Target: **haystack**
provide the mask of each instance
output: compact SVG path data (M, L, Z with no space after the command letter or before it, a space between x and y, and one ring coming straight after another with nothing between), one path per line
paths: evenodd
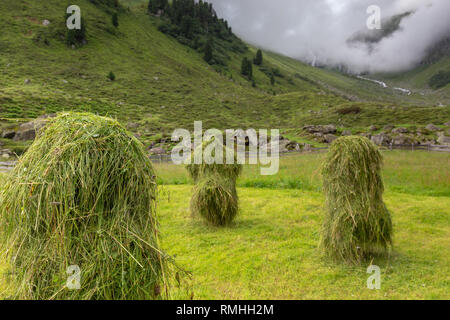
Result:
M336 260L351 262L355 263L374 254L382 252L392 245L392 227L391 216L384 203L382 197L384 190L381 174L382 156L379 150L371 141L364 137L353 136L339 138L332 144L324 164L322 173L327 212L324 221L321 244L326 254Z
M154 170L140 142L114 120L85 113L64 113L49 122L45 130L41 131L30 148L18 162L1 193L0 205L1 225L5 237L3 245L11 259L16 285L15 297L28 299L142 299L165 298L169 264L159 248L156 214L157 189ZM80 290L69 290L66 286L70 266L80 267Z
M215 226L224 226L228 225L233 221L237 214L239 209L238 204L238 195L236 189L236 181L242 170L242 165L237 163L237 159L235 154L234 159L234 163L230 164L222 163L216 163L208 164L204 161L200 164L193 164L187 166L188 171L195 183L190 207L193 215L202 217L209 223ZM192 163L196 153L202 152L215 140L211 140L204 143L193 152L192 159ZM226 159L226 155L234 151L223 145L223 159Z

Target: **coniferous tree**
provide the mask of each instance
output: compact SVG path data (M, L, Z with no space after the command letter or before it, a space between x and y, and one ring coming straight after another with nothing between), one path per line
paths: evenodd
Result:
M119 26L118 15L117 13L113 13L112 18L112 24L115 25L113 26L117 28Z
M262 65L263 61L263 55L261 50L259 49L256 54L256 56L254 60L254 64L259 66Z
M213 51L212 40L210 37L207 42L205 46L204 56L204 60L209 63L211 63L213 59Z
M275 78L273 74L271 74L270 81L272 86L275 85Z

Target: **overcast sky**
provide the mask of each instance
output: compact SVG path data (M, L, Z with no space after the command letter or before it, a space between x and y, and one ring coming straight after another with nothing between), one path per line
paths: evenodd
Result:
M438 39L450 34L450 0L210 0L214 5L218 15L229 21L235 33L247 41L258 46L310 62L315 58L330 64L346 64L355 72L368 71L397 71L410 68L419 62L424 56L426 49ZM414 14L404 19L401 24L401 30L377 44L374 51L370 55L365 45L349 46L346 41L358 31L367 30L366 22L370 15L366 12L369 5L378 5L381 9L381 17L385 18L414 9Z

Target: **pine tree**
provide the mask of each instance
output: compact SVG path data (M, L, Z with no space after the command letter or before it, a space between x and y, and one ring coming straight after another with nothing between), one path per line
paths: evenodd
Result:
M272 86L276 85L275 84L275 78L273 74L271 74L270 81Z
M245 76L248 76L248 61L247 57L244 57L242 61L241 68L241 74Z
M254 60L254 64L257 65L262 65L263 61L263 55L261 50L259 49L256 54L256 56Z
M113 26L117 28L119 26L118 15L117 13L113 13L112 18L112 24L115 25Z
M213 59L213 53L212 38L209 38L205 46L204 56L204 60L208 63L211 63Z
M114 73L111 71L110 72L108 75L108 79L112 81L115 81L116 77Z

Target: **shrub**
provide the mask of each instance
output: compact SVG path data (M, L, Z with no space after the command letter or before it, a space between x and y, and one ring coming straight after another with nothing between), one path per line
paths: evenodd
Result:
M343 115L352 114L358 114L363 110L358 106L348 106L350 107L345 107L337 110L336 112L339 114Z
M23 155L14 169L0 195L0 211L3 248L6 248L13 267L16 299L148 299L166 297L166 291L171 264L159 248L156 208L157 189L155 173L141 143L114 120L85 113L64 113L49 122L45 130L41 130L29 150ZM67 279L66 269L72 265L78 265L81 269L81 290L70 290L65 287Z
M392 243L392 224L390 215L382 199L384 188L381 175L382 156L378 149L371 141L364 137L352 136L337 139L331 146L323 167L322 173L327 212L324 221L321 242L321 246L327 255L335 260L346 261L356 263L370 254L389 247Z
M116 77L114 73L111 71L110 72L108 75L108 79L112 81L115 81Z

